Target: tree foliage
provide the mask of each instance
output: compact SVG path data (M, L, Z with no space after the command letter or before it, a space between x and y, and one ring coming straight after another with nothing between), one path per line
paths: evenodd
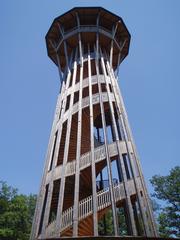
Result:
M105 235L112 236L114 233L113 220L112 211L110 208L103 216L100 220L98 224L99 235Z
M171 170L169 175L165 176L156 175L152 177L151 182L154 188L155 193L152 195L155 197L160 200L166 201L165 202L165 206L162 207L157 220L158 220L159 230L160 236L165 237L171 237L173 236L180 237L180 184L180 167L177 166Z
M36 195L32 195L26 196L27 195L18 194L18 192L15 188L8 186L6 182L0 181L0 239L5 238L3 239L21 240L25 240L29 239L30 229L31 231L32 220L34 212L36 199Z
M99 235L112 236L114 235L114 231L113 216L112 209L109 209L102 217L99 221L98 225ZM128 235L128 231L126 222L124 208L121 207L116 209L117 211L118 229L118 234L122 235L120 236L127 235Z

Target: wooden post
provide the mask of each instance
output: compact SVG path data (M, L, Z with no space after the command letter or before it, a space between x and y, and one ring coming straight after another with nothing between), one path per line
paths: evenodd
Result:
M78 223L79 197L79 193L80 175L80 168L79 163L80 165L81 149L81 143L82 125L82 90L83 72L83 61L82 48L80 32L78 37L79 43L79 48L81 65L80 69L80 73L79 92L79 99L78 118L78 124L77 141L76 160L76 164L75 183L75 188L74 201L73 220L73 237L77 237L78 235ZM79 19L78 21L78 27L79 25Z
M56 220L56 233L59 234L61 228L62 218L61 218L63 210L64 195L65 185L65 171L66 165L68 158L69 143L70 139L70 134L72 119L72 108L74 96L74 92L72 92L70 102L68 118L67 123L66 139L65 142L64 155L63 162L61 179L60 190L58 202L58 208L57 212L58 212ZM73 76L72 84L72 88L74 87L75 83L77 68L77 53L74 61ZM68 83L68 87L69 85L69 81L67 81ZM70 70L69 71L70 73Z
M116 204L114 198L113 186L112 177L112 172L110 163L111 161L109 156L108 145L106 127L105 116L103 102L102 98L101 85L99 79L99 59L97 58L99 55L98 51L97 53L96 51L96 67L98 83L99 92L100 104L101 113L103 129L105 145L106 158L107 164L108 177L109 181L109 186L111 197L111 203L113 216L114 228L115 236L119 235L118 234L118 225L116 209ZM97 48L95 49L100 49L98 48L99 42L99 37L97 33L97 41L96 39Z
M106 87L108 95L109 103L110 107L110 111L113 127L114 134L116 141L117 148L118 150L118 154L121 168L120 172L121 170L123 180L124 188L126 196L127 209L128 213L127 214L129 217L129 223L131 227L133 236L134 235L137 235L137 233L134 219L132 206L130 198L129 190L127 184L127 177L125 172L125 168L124 165L120 148L119 141L118 133L116 124L115 117L113 116L115 116L112 103L110 92L109 85L107 81L107 77L105 67L104 60L101 52L101 60L104 73L106 85Z
M90 114L90 133L91 149L90 153L91 159L91 163L92 181L92 185L93 203L93 222L94 232L94 236L98 236L98 228L97 211L97 201L96 184L96 173L94 157L94 137L93 128L94 124L93 119L93 111L92 94L92 89L91 72L91 67L90 52L90 48L88 45L88 69L89 87L89 96L90 104L89 102Z

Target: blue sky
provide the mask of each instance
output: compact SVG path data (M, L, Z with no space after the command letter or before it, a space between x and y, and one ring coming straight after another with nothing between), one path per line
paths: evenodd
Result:
M180 16L179 12L180 6L180 0L153 0L149 1L139 0L103 0L64 1L56 0L33 0L29 1L19 0L14 1L4 0L1 4L0 22L1 26L0 49L0 66L1 70L0 99L0 179L17 188L23 193L37 193L40 185L44 162L59 86L58 71L47 55L44 37L54 18L75 6L101 6L121 16L125 22L132 36L129 55L122 64L120 70L120 84L134 137L140 157L143 170L148 187L152 190L148 181L154 174L167 174L171 168L179 164L180 132L180 113L179 109L180 97L180 45Z

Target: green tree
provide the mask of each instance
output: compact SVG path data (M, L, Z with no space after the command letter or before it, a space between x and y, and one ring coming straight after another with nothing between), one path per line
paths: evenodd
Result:
M102 216L98 223L99 236L100 235L110 236L114 235L114 230L113 217L112 210L110 209L108 209L106 213ZM124 208L120 207L122 208L117 208L117 212L118 226L118 232L121 236L126 235L128 235L128 231L126 222Z
M154 192L153 196L160 200L166 201L165 202L165 206L161 207L159 215L157 218L159 227L159 233L161 237L171 237L173 236L180 237L180 184L180 167L178 166L177 166L172 169L171 170L169 175L165 176L156 175L152 177L151 182L154 188Z
M15 240L28 240L31 228L32 220L34 212L35 207L36 195L32 195L26 196L27 195L18 194L18 193L17 189L15 189L9 186L4 182L1 181L0 184L0 238L10 239Z
M112 210L110 209L107 210L107 211L102 217L99 221L98 224L99 235L106 235L110 236L114 234L113 218L112 214Z

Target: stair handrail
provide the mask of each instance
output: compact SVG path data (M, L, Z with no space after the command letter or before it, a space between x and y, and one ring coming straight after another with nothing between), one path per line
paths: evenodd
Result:
M79 213L78 220L81 220L87 217L92 214L93 210L92 197L92 195L91 195L86 198L82 199L79 203ZM100 190L102 191L97 192L97 196L98 210L99 211L108 207L111 205L111 197L109 189L109 187L105 187L107 188ZM61 232L65 230L67 228L73 225L73 208L71 205L71 207L67 209L62 213ZM119 201L120 200L124 197L122 192L123 186L122 182L119 182L114 184L113 185L114 194L115 198L115 202ZM54 221L50 223L46 229L46 231L48 234L48 236L53 236L53 234L55 231L56 224L56 220L54 220Z
M79 213L78 220L81 220L92 214L93 209L92 202L92 195L91 195L86 198L82 199L79 203ZM107 207L111 205L111 198L110 194L109 187L106 188L102 190L97 193L98 211ZM63 212L62 217L63 221L62 219L61 231L71 226L73 221L73 207L71 207L69 208ZM120 199L120 193L119 195L120 188L122 185L122 183L119 183L113 186L115 194L115 201L121 200Z
M62 213L62 216L61 229L67 228L65 227L68 226L72 225L73 215L73 207L71 207L67 209Z

